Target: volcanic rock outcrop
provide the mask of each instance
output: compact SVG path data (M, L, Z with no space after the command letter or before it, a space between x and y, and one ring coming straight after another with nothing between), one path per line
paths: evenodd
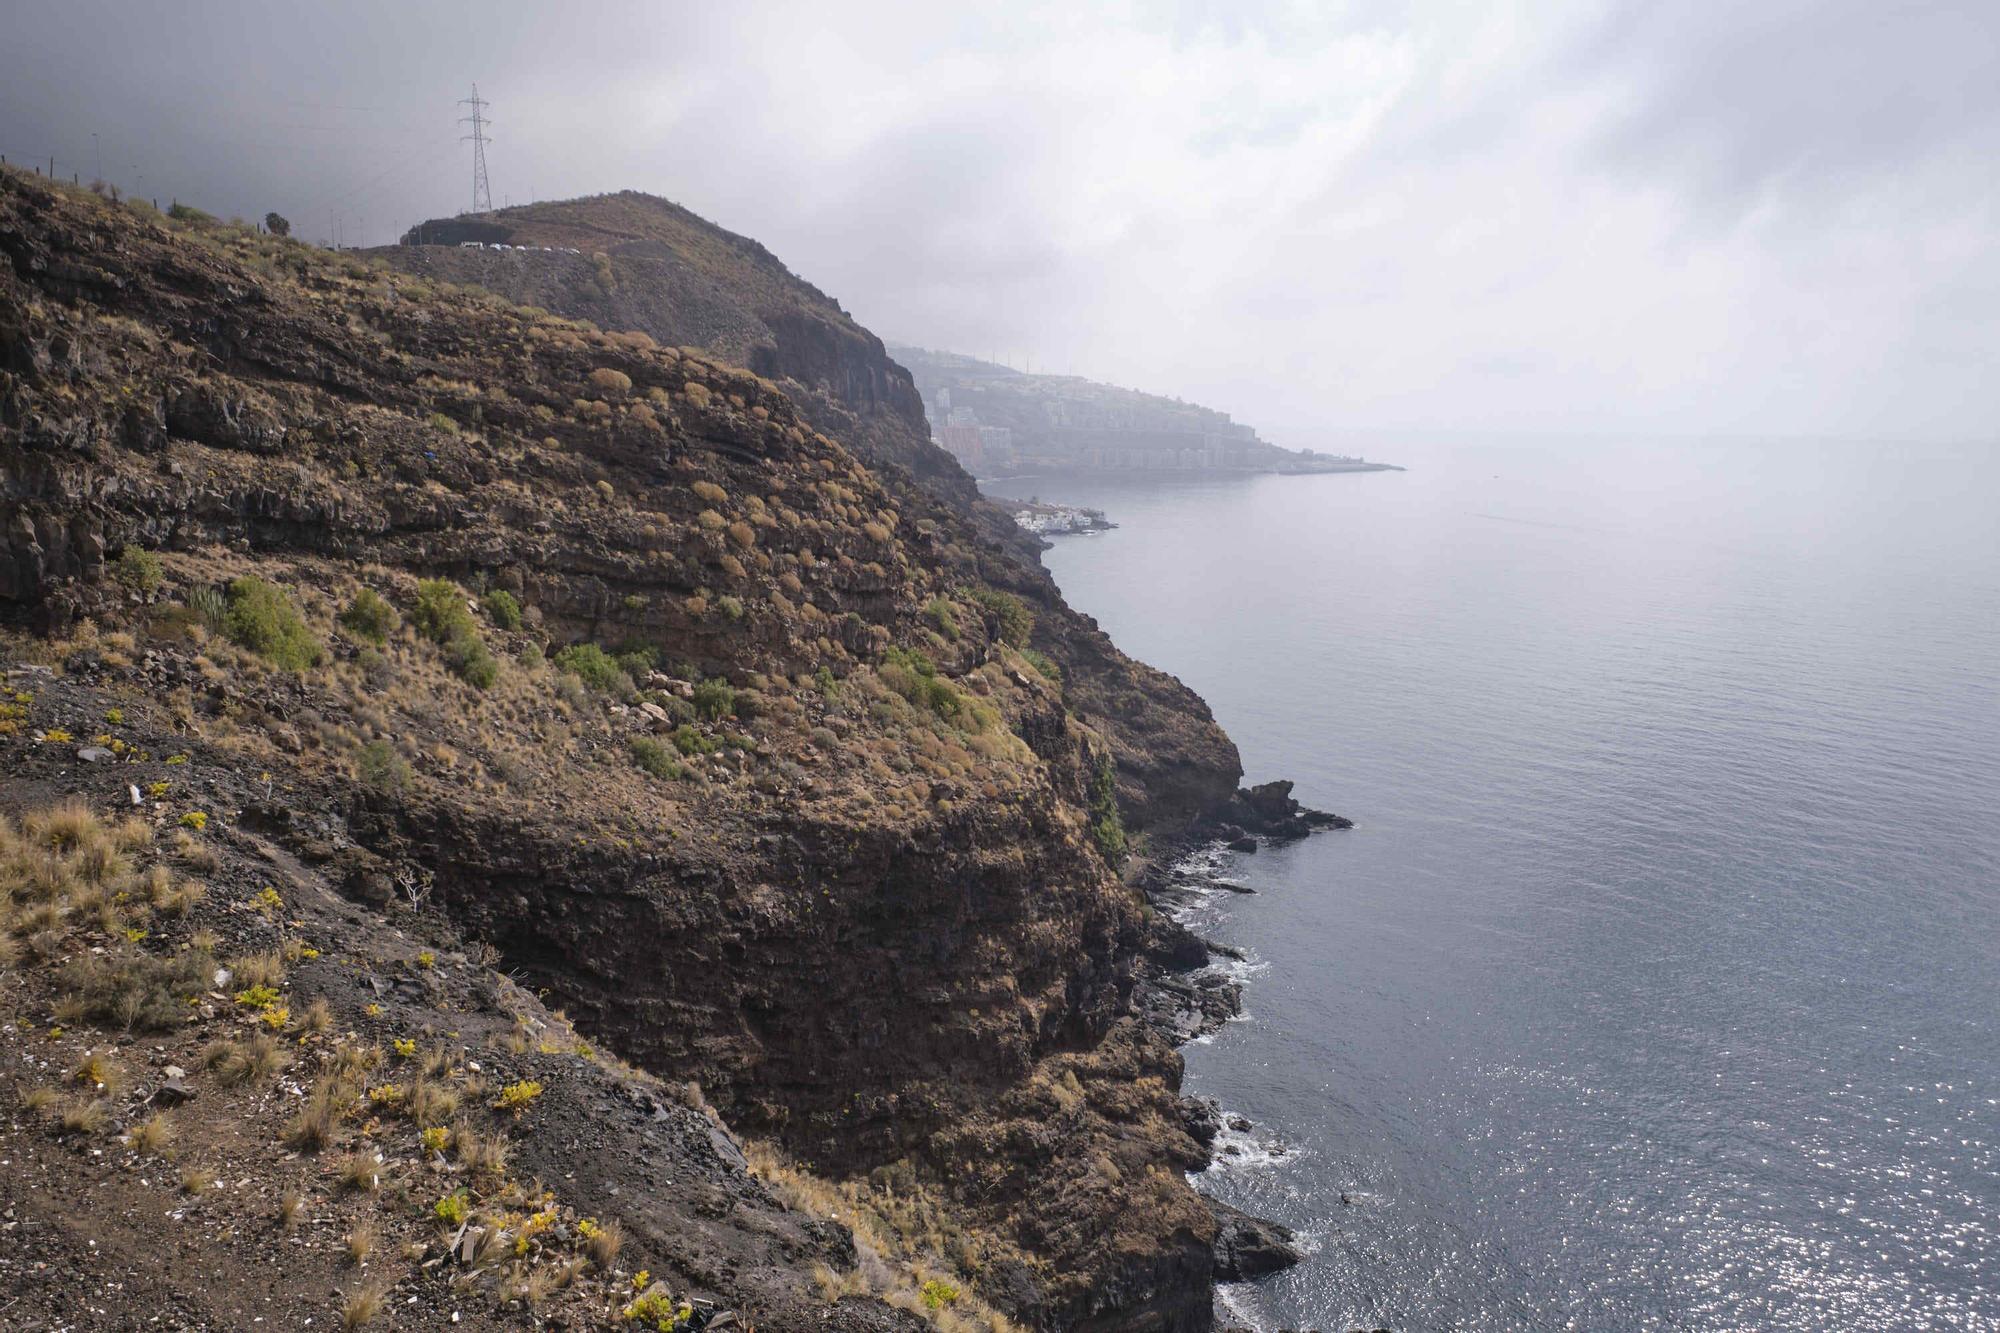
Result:
M799 1269L822 1265L824 1299L987 1310L1046 1329L1208 1329L1215 1218L1181 1176L1207 1159L1178 1098L1180 1058L1133 1010L1150 915L1116 872L1129 834L1169 838L1229 805L1239 772L1235 750L1191 691L1125 657L1057 591L914 430L906 384L872 339L758 248L643 198L629 205L705 238L696 260L655 235L620 239L603 289L635 305L590 323L437 279L472 277L448 261L391 266L189 216L173 220L0 170L0 603L11 661L50 663L87 696L24 688L0 740L8 763L107 816L120 808L297 865L303 892L337 892L367 925L325 924L352 951L376 928L438 931L506 972L600 1046L675 1086L694 1084L801 1202L817 1196L854 1228L860 1259L822 1237L795 1247ZM106 727L109 762L76 766L63 748L89 707L149 731L143 742ZM586 1136L537 1158L624 1198ZM737 1299L756 1274L685 1261L675 1288ZM187 791L163 751L178 734L208 777L207 795ZM694 307L706 322L676 350L643 326ZM137 958L168 944L134 925L98 947ZM1289 823L1293 810L1258 796L1247 809Z

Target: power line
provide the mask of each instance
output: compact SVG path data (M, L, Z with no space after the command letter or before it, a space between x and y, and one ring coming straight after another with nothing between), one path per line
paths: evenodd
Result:
M427 175L437 167L446 153L455 152L446 140L430 144L421 144L390 163L361 184L346 188L336 186L320 193L299 207L303 212L311 213L338 205L349 206L386 188L403 186L419 173Z
M459 99L459 104L472 106L472 115L460 119L460 123L469 123L472 127L472 133L461 138L473 144L473 212L491 212L491 206L484 147L488 140L483 132L484 124L483 109L488 104L479 97L475 82L470 99Z

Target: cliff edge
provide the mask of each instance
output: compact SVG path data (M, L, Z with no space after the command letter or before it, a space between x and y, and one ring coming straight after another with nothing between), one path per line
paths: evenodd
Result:
M1116 873L1129 836L1173 833L1235 791L1236 753L1190 691L1118 654L936 464L822 430L823 410L900 416L893 376L875 389L715 336L745 362L197 216L171 219L0 170L0 603L10 687L0 737L7 759L4 1003L36 1058L7 1066L20 1109L6 1123L31 1238L87 1284L146 1267L146 1229L109 1223L176 1206L144 1130L169 1080L199 1101L201 1153L242 1166L238 1194L296 1179L306 1212L398 1241L349 1263L330 1224L292 1239L315 1257L301 1270L259 1268L258 1316L284 1323L371 1290L470 1301L497 1320L557 1304L580 1322L626 1327L645 1294L839 1326L1206 1330L1215 1220L1181 1175L1206 1160L1178 1094L1180 1059L1133 1011L1151 913ZM182 1264L255 1264L240 1214L179 1233ZM218 1297L190 1318L247 1326L251 1304ZM583 1224L623 1227L629 1253L598 1257ZM756 251L722 269L783 285ZM72 1311L53 1282L37 1308Z

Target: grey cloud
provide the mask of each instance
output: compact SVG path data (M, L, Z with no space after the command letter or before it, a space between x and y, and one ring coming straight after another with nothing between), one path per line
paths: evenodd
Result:
M1999 6L1819 4L1661 5L1591 0L1465 6L1164 0L1130 5L686 4L241 4L31 0L11 6L0 58L0 150L92 174L97 133L107 175L124 188L250 217L277 208L309 236L383 242L412 220L464 208L470 184L455 103L475 79L492 102L495 202L637 187L667 196L757 239L887 337L1023 358L1213 403L1300 445L1388 427L1992 435L2000 388L1985 333L2000 316L2000 260L1993 255Z
M1577 41L1565 73L1578 78L1624 77L1633 85L1630 104L1606 126L1601 145L1609 158L1645 177L1670 172L1707 196L1742 208L1767 189L1841 191L1875 173L1902 171L1933 157L1962 150L1990 153L2000 121L2000 10L1989 4L1890 4L1865 0L1785 1L1746 6L1724 19L1720 7L1634 3L1627 1Z

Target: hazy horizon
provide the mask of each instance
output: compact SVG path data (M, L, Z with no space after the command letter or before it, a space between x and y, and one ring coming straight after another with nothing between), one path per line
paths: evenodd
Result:
M466 208L470 170L456 103L475 81L491 104L494 205L631 188L665 196L763 244L883 337L1171 394L1230 412L1276 442L1300 448L1388 432L1475 431L1991 442L2000 401L1990 331L2000 313L1994 160L2000 145L2000 9L1885 12L1860 2L1780 3L1729 13L1606 2L1452 8L1381 3L965 8L739 6L724 12L618 3L562 15L524 6L176 7L91 0L15 5L0 62L0 153L116 184L247 218L283 212L305 238L383 244L414 221Z

